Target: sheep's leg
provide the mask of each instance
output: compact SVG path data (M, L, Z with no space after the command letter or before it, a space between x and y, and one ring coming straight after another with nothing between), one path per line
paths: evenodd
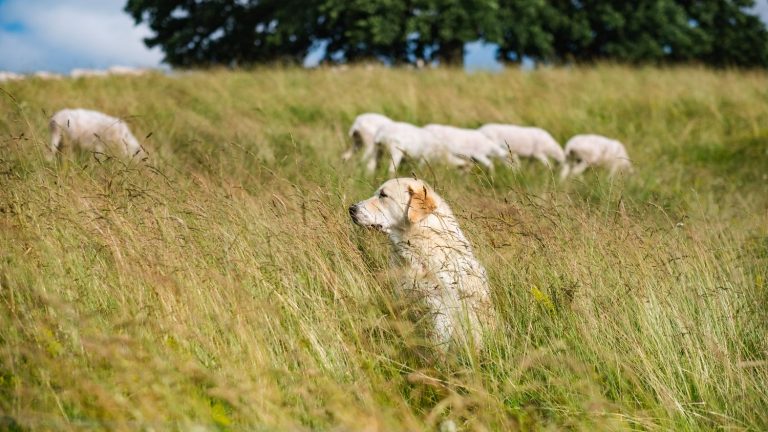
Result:
M560 175L560 180L564 180L569 176L571 168L570 164L566 161L563 165Z
M362 145L362 140L358 131L356 131L351 135L352 143L350 147L343 153L341 157L344 162L350 159Z
M365 164L366 171L370 174L374 172L377 164L376 157L376 149L374 145L364 147L364 152L362 156L362 160Z
M397 148L393 148L390 152L391 162L387 171L391 174L395 174L401 162L404 157L404 152Z
M487 169L492 172L494 169L493 163L489 158L484 155L477 155L472 157L473 160L482 165Z
M449 165L461 168L468 168L471 166L466 159L450 153L447 153L445 159Z
M51 120L49 124L51 139L49 149L49 151L46 155L46 159L52 160L60 150L60 148L62 141L62 137L63 133L61 128L55 120Z
M571 174L573 176L578 176L582 174L589 166L587 162L582 160L572 169Z
M542 153L535 153L533 156L542 163L548 168L551 169L552 167L550 162L546 155Z

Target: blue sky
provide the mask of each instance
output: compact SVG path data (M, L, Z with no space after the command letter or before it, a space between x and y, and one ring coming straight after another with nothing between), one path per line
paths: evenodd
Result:
M0 71L24 72L47 71L66 73L75 68L93 68L104 69L113 65L141 67L159 67L163 55L159 49L148 50L141 40L150 34L146 26L135 26L132 20L122 9L127 0L0 0ZM466 65L467 70L497 70L502 67L495 61L493 46L479 43L467 44ZM768 0L758 0L756 10L768 23ZM318 57L316 53L307 60L310 64Z

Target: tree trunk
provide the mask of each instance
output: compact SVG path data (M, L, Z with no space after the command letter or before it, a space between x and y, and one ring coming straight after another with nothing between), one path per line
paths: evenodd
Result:
M462 41L455 40L451 41L447 41L442 43L439 49L439 53L438 58L442 66L457 67L463 66L464 56L464 44Z

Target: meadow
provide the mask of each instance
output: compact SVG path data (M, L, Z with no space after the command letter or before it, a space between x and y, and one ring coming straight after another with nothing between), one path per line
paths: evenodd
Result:
M0 85L0 430L140 430L373 431L434 430L447 418L466 431L605 430L768 430L768 73L697 68L632 68L604 65L590 68L560 68L468 74L458 70L351 69L264 69L49 81L34 78ZM623 140L635 165L635 174L613 179L598 171L564 183L538 163L525 163L521 169L459 172L441 166L405 164L400 175L424 178L450 203L478 257L488 270L498 326L487 331L483 351L442 354L420 336L417 307L397 292L396 273L389 270L390 245L384 236L352 225L346 207L370 195L386 177L385 169L370 177L359 164L344 164L339 157L349 143L346 133L355 115L370 111L418 124L433 122L475 127L487 122L531 124L547 129L562 143L576 133L593 132ZM87 107L125 118L150 155L145 165L72 153L51 164L44 160L48 116L62 107Z

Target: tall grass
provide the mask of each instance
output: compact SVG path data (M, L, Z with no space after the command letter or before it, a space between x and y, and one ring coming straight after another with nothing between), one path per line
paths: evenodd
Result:
M591 69L551 69L470 75L454 70L413 71L388 69L215 71L163 76L4 83L0 106L0 428L15 430L434 430L446 418L463 430L665 430L768 429L768 170L768 75L757 73L602 66ZM427 179L452 206L489 273L499 325L485 335L486 347L477 354L443 356L420 337L413 305L396 291L396 275L388 270L390 248L384 236L354 228L348 219L347 205L369 195L386 175L366 176L361 167L342 164L339 157L347 143L346 131L355 114L372 110L415 123L438 122L474 127L492 121L532 124L548 129L562 142L575 133L594 132L624 140L638 172L612 181L599 172L565 184L533 162L516 171L457 173L439 166L406 165L402 173ZM94 108L127 119L151 155L147 165L75 154L52 164L44 162L47 116L64 106Z

